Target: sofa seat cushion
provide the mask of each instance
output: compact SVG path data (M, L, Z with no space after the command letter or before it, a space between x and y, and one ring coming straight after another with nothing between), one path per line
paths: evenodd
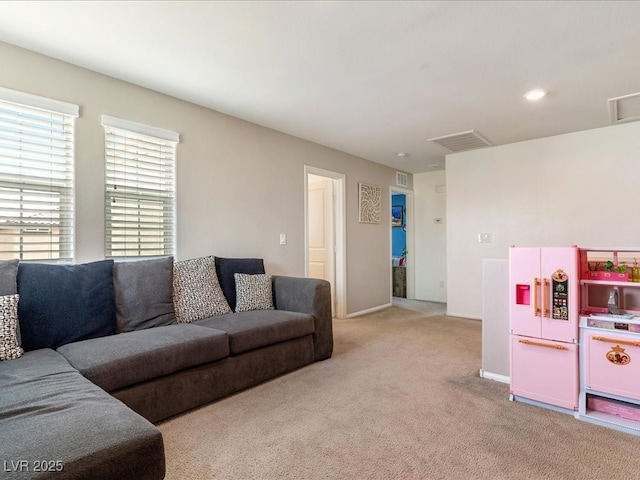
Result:
M0 363L0 451L6 464L0 477L4 479L41 477L61 479L80 478L135 478L162 479L165 471L164 451L161 433L152 424L79 374L62 356L49 348L27 352L19 359ZM44 472L39 474L34 471L37 465L51 469L49 473Z
M309 314L294 312L274 310L255 310L214 317L198 321L197 325L209 327L226 332L229 337L230 354L234 355L262 347L312 334L314 330L314 317Z
M97 385L109 392L172 373L218 360L229 355L228 337L224 332L189 324L178 324L122 333L102 338L76 342L59 347L58 351L83 375Z

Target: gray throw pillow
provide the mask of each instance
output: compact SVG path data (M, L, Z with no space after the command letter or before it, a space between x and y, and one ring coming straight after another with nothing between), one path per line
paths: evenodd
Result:
M173 301L173 257L163 257L165 258L128 261L119 261L114 263L114 288L117 328L118 333L167 325L176 323L176 319Z
M0 261L0 296L5 295L17 294L17 276L19 260L15 259L14 260Z
M0 261L0 296L18 294L17 285L17 275L19 263L19 259L11 259L13 260ZM19 322L16 312L16 328L17 344L21 346L21 340Z
M24 352L19 343L18 338L18 308L19 294L8 295L0 296L0 361L10 360L19 358Z
M206 318L232 313L219 284L213 256L207 256L174 263L173 288L173 295L175 312L178 323L187 323Z
M235 273L236 295L236 312L240 312L256 310L269 310L274 309L272 287L272 276L269 274L247 274Z

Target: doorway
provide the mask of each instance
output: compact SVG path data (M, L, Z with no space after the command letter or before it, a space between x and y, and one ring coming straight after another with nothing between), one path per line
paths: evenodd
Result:
M390 241L391 249L390 254L392 267L391 278L391 297L398 297L410 299L415 299L414 274L415 256L414 239L413 192L404 188L390 187L391 223Z
M346 314L346 281L345 258L345 212L344 205L345 175L313 167L305 166L305 276L312 278L320 278L328 281L331 285L332 315L338 318L343 318Z

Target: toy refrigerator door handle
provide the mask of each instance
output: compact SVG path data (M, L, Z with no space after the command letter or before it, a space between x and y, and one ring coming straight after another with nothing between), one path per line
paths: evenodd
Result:
M550 286L550 282L547 278L543 278L542 283L542 308L544 317L549 317L550 313L548 299L548 294Z

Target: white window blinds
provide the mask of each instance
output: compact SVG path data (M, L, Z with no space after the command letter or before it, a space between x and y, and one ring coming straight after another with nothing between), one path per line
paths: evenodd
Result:
M64 262L73 262L74 230L73 186L74 182L74 119L80 114L78 106L0 87L0 259L49 260Z
M106 168L105 199L105 257L134 257L175 255L175 169L176 147L180 137L177 133L103 115L102 120L105 131L105 160Z

